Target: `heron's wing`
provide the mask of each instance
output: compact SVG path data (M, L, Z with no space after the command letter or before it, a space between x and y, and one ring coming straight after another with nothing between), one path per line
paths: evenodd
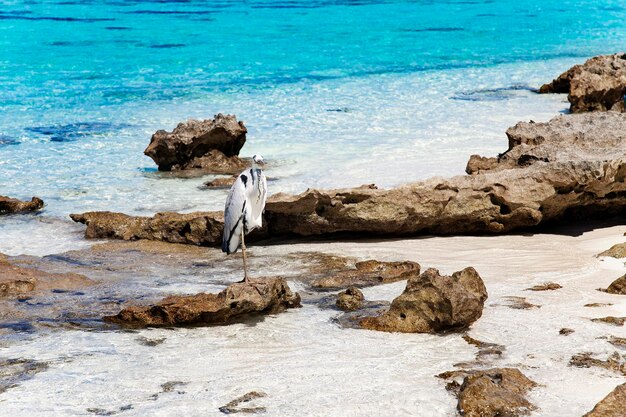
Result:
M246 211L248 211L246 200L246 181L242 180L242 174L237 179L233 185L232 185L226 200L224 214L224 227L222 243L222 251L229 254L237 251L240 243L240 238L243 226Z
M262 215L265 206L267 194L267 183L266 178L261 169L257 169L252 177L254 181L246 187L247 196L250 207L249 217L247 221L251 229L262 226Z

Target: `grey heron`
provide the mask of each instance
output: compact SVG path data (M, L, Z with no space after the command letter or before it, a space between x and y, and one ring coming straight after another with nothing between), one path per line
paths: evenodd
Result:
M244 269L244 282L249 283L247 269L246 250L244 236L254 229L262 226L262 214L266 203L267 185L266 178L261 169L264 162L260 155L253 155L252 160L252 167L242 172L231 187L226 200L224 214L224 228L222 244L222 251L228 254L236 252L241 243Z

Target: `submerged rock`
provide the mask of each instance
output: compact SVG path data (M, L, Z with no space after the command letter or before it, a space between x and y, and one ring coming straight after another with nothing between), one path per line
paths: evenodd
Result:
M345 288L349 286L364 287L399 281L418 276L420 272L420 266L418 263L409 261L399 262L384 262L373 260L366 260L368 261L357 262L354 269L348 269L339 271L329 276L322 277L313 281L311 287L318 289L338 289Z
M626 355L621 355L616 351L605 360L593 358L593 353L587 352L573 355L569 365L583 368L598 367L610 370L626 376Z
M595 406L590 412L585 414L583 417L622 417L625 415L626 403L626 383L618 386Z
M536 285L532 287L526 289L526 290L533 291L550 291L560 289L563 287L560 284L551 282L547 283Z
M626 80L626 53L597 56L590 59L581 65L575 65L550 83L542 86L538 92L543 93L568 93L568 99L570 103L570 112L575 113L593 111L604 111L611 110L624 112L625 108Z
M482 315L484 303L487 298L487 292L482 280L474 268L468 267L449 276L441 276L438 270L431 268L420 275L409 279L406 288L402 294L393 301L389 310L380 316L363 318L360 322L361 327L367 329L392 332L405 332L430 333L467 328Z
M356 287L352 286L341 292L337 295L336 306L340 309L344 311L353 311L358 309L362 307L365 299L363 293Z
M168 326L177 326L211 324L225 324L231 320L245 315L258 314L274 314L292 308L300 306L300 295L292 293L284 278L252 279L252 285L241 283L232 284L218 294L208 294L202 293L190 296L171 296L154 305L144 307L136 306L126 308L116 315L104 317L106 321L132 327Z
M621 276L623 277L618 278L611 283L607 288L605 291L612 294L626 295L626 275Z
M465 371L452 371L443 373L437 376L444 379L453 379L446 388L454 393L458 399L457 409L463 417L494 417L527 415L536 407L526 399L526 394L537 385L516 368L495 368L494 369ZM460 385L455 379L464 378Z
M223 212L198 212L183 214L171 212L158 213L152 217L130 216L122 213L106 212L88 212L80 214L70 214L72 220L88 225L84 237L91 238L112 238L126 240L136 240L141 239L165 241L172 243L179 243L215 246L221 243L223 228Z
M254 413L252 414L261 413L265 413L266 409L265 407L259 406L254 407L248 406L242 406L241 404L247 403L256 399L266 397L267 395L266 393L258 391L251 391L231 401L227 404L219 408L220 411L225 414L242 413Z
M608 317L604 317L591 319L591 321L596 322L598 322L610 324L616 326L623 326L626 321L626 317L625 317L606 316Z
M234 183L238 177L239 176L233 175L235 176L224 177L220 177L210 181L206 182L204 185L209 188L230 188Z
M44 201L37 197L32 197L31 201L23 201L5 196L0 196L0 215L34 211L40 210L44 205Z
M235 116L218 114L211 120L200 121L191 119L178 125L171 133L160 129L152 137L149 146L145 149L144 153L155 161L161 170L165 171L192 168L202 168L221 173L242 170L243 162L237 157L246 140L247 129L241 121L237 121Z
M0 394L12 388L17 387L22 382L32 378L38 373L47 370L48 364L44 362L40 362L29 359L20 358L18 359L0 359Z

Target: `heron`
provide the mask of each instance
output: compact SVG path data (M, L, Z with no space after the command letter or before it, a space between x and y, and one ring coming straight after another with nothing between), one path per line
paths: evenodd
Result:
M266 203L267 185L266 177L260 167L265 163L261 155L252 155L252 167L243 171L238 177L230 189L226 200L224 214L224 229L222 243L222 251L228 254L235 253L241 244L244 270L244 282L249 284L249 279L247 269L246 248L244 240L244 235L257 228L262 226L262 214Z

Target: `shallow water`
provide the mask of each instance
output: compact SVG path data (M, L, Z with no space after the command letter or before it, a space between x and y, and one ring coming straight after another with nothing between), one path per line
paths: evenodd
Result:
M299 192L311 187L345 187L371 183L389 187L434 176L462 174L470 154L494 155L506 149L505 129L521 120L546 121L569 107L564 95L537 95L531 90L592 55L620 51L626 39L626 9L621 2L535 0L529 1L259 1L22 1L0 0L0 194L23 198L40 195L48 205L37 215L0 218L0 253L56 256L45 259L46 268L62 271L69 263L79 269L75 255L64 252L93 245L82 238L83 226L71 223L68 213L103 209L145 215L164 210L221 210L227 191L202 188L212 176L185 178L157 172L154 163L142 153L153 131L172 128L187 117L208 118L218 112L235 113L250 129L242 155L262 154L269 163L270 192ZM49 367L0 395L1 413L12 416L159 415L222 415L217 408L248 391L259 390L268 394L252 404L267 407L267 415L356 416L402 415L455 416L455 401L434 374L453 369L455 363L473 361L477 350L455 334L444 336L390 334L339 328L335 320L339 313L308 301L302 308L253 323L176 330L104 331L97 321L77 324L72 331L53 322L0 330L0 357L49 362ZM298 268L280 258L293 251L343 253L360 259L413 260L449 273L471 265L484 277L490 296L484 314L468 333L477 339L505 345L505 354L488 365L517 367L541 385L530 396L540 408L533 416L582 415L624 378L605 370L567 367L571 355L590 350L603 359L615 349L599 336L626 336L624 329L590 322L591 317L626 315L626 305L618 297L595 291L625 272L623 261L597 259L592 256L623 239L621 226L575 236L557 235L434 238L377 242L254 246L251 264L258 274L297 274ZM167 294L218 290L227 282L240 279L236 260L214 263L205 252L158 254L179 260L168 268L130 251L119 259L95 253L84 270L99 283L70 306L82 309L108 301L107 313L126 300L151 300ZM402 282L364 290L368 300L391 300L405 288ZM542 308L517 311L506 306L506 296L521 296ZM555 292L528 293L525 288L548 281L559 282L564 288ZM593 309L581 307L588 302L611 302L615 305ZM568 337L557 334L562 326L577 330ZM292 289L305 290L304 284L291 279ZM181 381L165 392L161 384ZM91 321L106 311L93 310Z

